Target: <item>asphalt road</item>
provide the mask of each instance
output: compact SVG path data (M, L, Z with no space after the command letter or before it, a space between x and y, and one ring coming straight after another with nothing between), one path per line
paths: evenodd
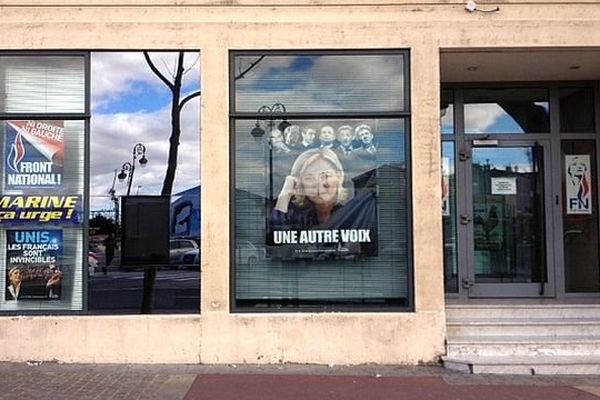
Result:
M142 299L143 283L143 270L125 271L120 270L115 266L109 266L106 276L102 272L101 267L97 268L94 274L89 276L88 281L89 299L88 308L90 313L115 314L126 314L139 313ZM154 308L156 313L198 313L200 309L200 275L198 270L181 270L159 269L156 277L154 295L155 303Z

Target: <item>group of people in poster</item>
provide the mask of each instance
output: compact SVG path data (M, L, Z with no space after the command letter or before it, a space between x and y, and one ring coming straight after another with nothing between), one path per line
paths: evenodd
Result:
M292 125L286 127L283 132L277 129L271 131L271 141L274 151L275 165L290 166L289 173L277 180L282 182L280 191L269 211L267 242L270 256L287 259L321 259L355 257L359 255L377 256L377 215L376 190L359 177L363 174L371 173L377 168L374 135L369 124L360 124L355 127L343 124L335 128L331 125L325 124L319 127Z
M369 125L365 124L360 124L355 127L345 124L335 128L332 125L326 124L319 127L309 126L302 128L298 125L293 124L284 128L283 132L279 129L273 129L271 132L271 144L276 152L288 153L293 150L297 149L304 150L315 148L326 148L339 150L343 155L348 155L356 151L363 151L371 155L376 154L377 149L374 142L374 135Z

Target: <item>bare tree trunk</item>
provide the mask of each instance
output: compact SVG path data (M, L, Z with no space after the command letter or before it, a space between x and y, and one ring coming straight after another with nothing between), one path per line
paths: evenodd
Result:
M184 103L180 104L181 91L182 81L184 73L183 60L184 62L184 53L179 51L176 70L173 83L169 82L156 68L149 57L148 53L144 52L147 62L155 74L165 82L171 91L172 95L171 114L171 133L169 141L170 143L167 169L163 183L161 195L166 196L171 196L177 165L178 153L181 131L181 110ZM144 277L141 313L146 314L152 313L154 304L154 289L156 277L156 267L144 268ZM187 102L188 98L183 101Z

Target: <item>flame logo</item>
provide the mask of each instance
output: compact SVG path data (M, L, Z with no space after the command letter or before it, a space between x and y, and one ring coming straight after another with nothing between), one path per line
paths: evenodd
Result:
M25 146L24 146L21 133L17 131L14 142L11 146L7 159L7 163L10 169L15 172L19 174L19 165L25 156Z
M590 191L590 184L589 179L587 175L583 175L580 182L578 190L577 195L578 200L582 202L586 199Z

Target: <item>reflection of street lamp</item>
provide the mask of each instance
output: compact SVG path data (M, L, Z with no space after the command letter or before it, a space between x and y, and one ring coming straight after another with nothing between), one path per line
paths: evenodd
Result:
M269 114L266 120L269 131L269 134L267 138L267 142L269 147L269 197L268 201L272 203L273 197L273 131L276 119L274 114L281 113L286 113L286 107L281 103L276 103L271 106L263 105L256 111L259 113ZM266 132L262 127L260 122L261 118L257 118L255 126L250 133L256 141L261 141ZM291 125L284 117L281 122L277 125L277 129L283 134L284 130Z
M115 187L115 183L117 176L117 169L114 170L113 180L111 188L108 192L110 196L110 199L113 203L115 223L115 235L116 235L118 231L119 211L118 199L116 195Z
M145 155L146 151L146 147L142 143L138 143L133 147L132 154L132 162L125 162L122 166L121 171L118 175L119 182L121 182L128 178L128 183L127 196L130 196L131 187L135 170L136 159L142 169L147 164L148 160Z

